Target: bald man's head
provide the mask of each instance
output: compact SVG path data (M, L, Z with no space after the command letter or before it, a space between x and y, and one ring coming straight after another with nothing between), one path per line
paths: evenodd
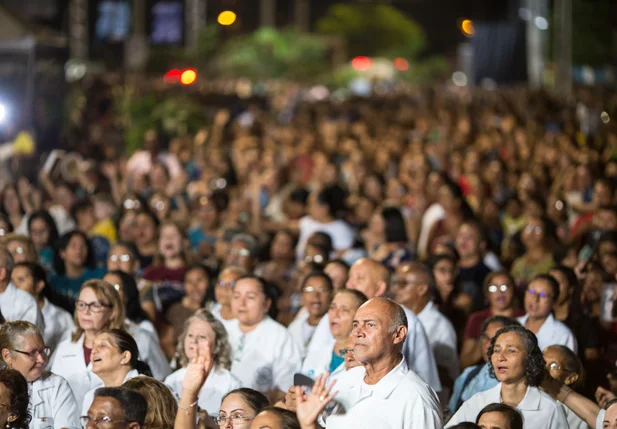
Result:
M433 286L433 278L429 267L421 262L414 261L404 263L399 265L396 270L396 279L393 285L392 290L395 300L400 304L405 306L418 314L424 307L430 299Z
M349 278L346 284L346 288L358 290L365 294L369 298L373 298L385 294L390 278L390 274L386 266L377 261L366 258L362 258L353 264L349 272Z
M603 419L603 428L610 429L617 429L617 399L613 399L606 403L604 408L606 411L605 415Z

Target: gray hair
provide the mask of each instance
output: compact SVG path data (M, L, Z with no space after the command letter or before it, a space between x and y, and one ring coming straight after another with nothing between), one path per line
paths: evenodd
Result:
M33 335L37 335L42 339L41 333L35 325L27 321L19 320L17 321L12 321L4 323L0 329L0 362L5 363L1 353L3 349L7 349L11 351L11 356L15 356L14 349L19 348L24 338Z
M240 233L233 236L231 241L231 245L237 243L241 243L245 245L248 249L250 253L251 257L254 257L257 253L258 244L256 239L252 235L244 233Z
M389 332L394 333L400 326L404 326L408 329L408 320L405 312L402 306L393 301L388 299L388 300L392 305L393 312Z
M184 348L184 342L191 323L197 320L203 321L209 324L215 333L215 340L214 349L212 352L215 366L229 370L231 367L231 349L229 344L227 331L221 322L213 316L211 312L206 309L200 309L185 322L183 331L178 340L177 349L178 361L182 367L186 367L189 361Z

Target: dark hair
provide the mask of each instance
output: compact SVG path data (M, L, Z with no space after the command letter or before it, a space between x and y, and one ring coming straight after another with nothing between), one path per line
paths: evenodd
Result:
M362 292L358 290L354 289L350 289L344 288L339 290L338 290L335 295L336 296L340 294L348 294L353 296L356 300L358 304L358 308L362 305L368 301L368 297Z
M123 241L117 241L117 242L111 245L109 251L110 252L117 247L123 247L127 249L130 254L131 258L135 259L139 257L139 253L134 243Z
M385 223L385 239L386 243L408 242L407 231L405 221L400 210L395 207L386 207L382 209L381 214Z
M239 277L235 282L236 287L240 280L253 280L258 283L260 288L262 292L265 296L271 302L268 314L272 319L276 320L278 314L278 310L276 306L279 296L279 291L273 284L262 277L250 274Z
M463 422L456 424L457 425L451 427L450 429L480 429L480 428L477 424L470 422Z
M8 184L3 188L0 203L0 212L5 215L8 219L9 214L6 210L5 204L4 202L7 188L8 189L12 189L15 193L17 199L19 203L20 210L20 214L24 215L25 211L24 210L22 201L16 186L13 184Z
M136 391L121 387L104 387L96 389L94 396L97 397L109 397L118 401L123 409L124 415L124 420L127 422L136 422L140 424L140 427L143 427L147 413L147 403L144 397Z
M333 289L333 284L331 279L328 275L321 271L313 271L306 275L301 285L301 288L304 289L309 279L314 278L319 278L325 281L331 293Z
M533 282L538 280L547 282L552 291L553 297L553 303L557 300L559 296L559 284L554 277L547 274L539 274L534 277L528 284L527 289L528 290L530 286Z
M471 218L473 219L468 219L463 222L460 226L466 225L471 227L477 231L480 244L481 243L485 243L488 245L489 241L487 232L485 227L482 222L475 218Z
M9 425L11 428L22 429L28 429L32 417L28 410L29 402L29 393L27 381L21 373L16 370L5 368L0 371L0 384L4 385L10 393L10 399L8 405L10 413L17 415L17 419Z
M558 350L563 356L564 365L562 369L566 371L566 372L575 373L579 376L577 380L570 386L572 389L577 390L581 388L584 384L586 375L584 368L580 359L576 353L575 353L567 347L559 344L554 344L544 349L546 350L550 348Z
M517 333L523 340L527 354L525 362L525 373L526 381L528 386L539 386L543 379L545 374L545 361L541 350L540 350L536 336L529 330L521 326L508 326L499 330L491 342L488 355L489 373L491 377L496 378L492 361L492 356L494 352L495 343L501 335L508 333Z
M490 325L495 323L499 323L503 325L503 327L512 326L521 326L519 322L515 319L504 316L499 315L495 315L485 320L481 326L480 335L486 334L486 331Z
M603 408L605 410L607 410L612 406L616 404L617 404L617 398L613 398L607 402Z
M286 409L281 408L272 406L270 406L263 409L260 413L268 412L273 414L280 418L281 422L281 429L300 429L301 427L297 417L295 413Z
M40 264L32 262L26 261L24 262L16 263L12 270L18 267L22 267L27 268L34 281L35 285L41 281L45 284L43 290L45 290L48 286L47 274L44 268Z
M94 209L94 205L92 201L88 198L82 198L73 204L70 211L71 216L77 223L77 215L89 209Z
M568 327L572 328L573 326L577 326L579 321L583 316L583 306L580 299L582 291L582 286L575 273L572 269L563 265L557 265L549 270L549 272L556 271L564 275L568 284L568 289L572 290L569 307Z
M149 320L147 314L140 305L140 296L135 279L132 275L126 273L120 270L113 270L106 273L118 276L121 280L123 293L125 297L124 307L125 305L125 316L132 322L139 324L145 320Z
M214 289L212 286L212 281L214 277L212 270L205 265L197 263L198 264L192 264L185 270L184 277L185 280L187 275L190 271L196 270L200 270L204 272L207 278L207 286L203 301L201 304L201 307L205 307L206 303L209 302L214 301Z
M335 186L327 186L318 192L316 201L320 204L328 206L328 213L332 218L339 219L345 210L345 206L344 202L346 198L345 191L338 186L334 185Z
M501 413L505 418L507 423L507 427L503 429L523 429L523 418L520 412L514 408L510 406L503 403L492 403L483 408L479 413L477 417L476 422L478 425L482 415L487 413L494 412Z
M343 267L348 271L350 270L350 266L348 263L341 259L332 259L334 260L330 260L326 265L335 264L339 265Z
M50 247L54 246L58 240L59 236L57 226L55 221L48 211L44 210L39 210L31 214L28 220L28 231L31 237L32 233L32 225L34 221L38 219L43 221L47 226L49 230L49 236L46 245Z
M57 251L54 254L54 269L58 275L64 275L66 271L65 264L61 254L67 247L71 239L75 236L79 236L85 241L87 249L87 257L84 265L88 268L93 268L95 263L94 253L90 242L84 232L78 230L74 230L65 234L59 239Z
M307 241L307 246L315 247L324 253L327 258L333 249L333 242L332 237L328 233L320 231L316 231L310 236Z
M139 352L138 347L133 337L127 332L121 329L111 329L100 332L110 335L112 337L115 344L120 351L122 353L126 351L130 352L131 356L130 363L131 368L137 370L139 374L141 374L152 377L152 373L148 364L140 360L139 359Z
M498 271L494 271L487 274L484 280L483 289L485 297L488 293L488 289L492 282L494 278L498 276L502 276L506 277L509 283L509 287L516 288L516 283L513 277L508 271L504 270L500 270Z
M237 394L241 396L254 413L257 414L270 405L266 396L260 392L253 389L247 388L239 388L233 390L228 393L222 398L222 402L229 396L233 394Z
M303 188L297 188L290 193L288 199L292 202L298 203L304 206L306 205L310 194L308 190Z
M149 218L154 224L156 229L160 226L160 222L158 218L155 213L154 213L145 206L144 207L144 208L138 211L136 215L138 216L143 215L144 215Z
M458 200L460 204L460 208L463 219L465 221L475 218L474 212L467 202L465 197L459 185L455 183L452 179L447 176L443 176L443 185L441 186L446 186L451 194L453 195L453 199Z
M5 235L10 233L14 232L14 230L13 226L8 217L6 214L0 212L0 221L3 221L7 226L6 230L4 231Z

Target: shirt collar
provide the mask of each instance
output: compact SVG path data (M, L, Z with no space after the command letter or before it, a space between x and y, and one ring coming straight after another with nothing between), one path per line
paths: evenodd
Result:
M424 316L429 316L431 312L432 313L434 309L434 305L432 301L429 301L422 310L417 316L418 318L422 318Z
M535 387L528 386L527 391L525 396L521 402L517 407L520 410L540 410L540 405L541 395L539 389Z
M373 391L376 396L386 400L397 386L405 377L409 371L409 370L404 358L402 358L400 363L378 382L374 387Z

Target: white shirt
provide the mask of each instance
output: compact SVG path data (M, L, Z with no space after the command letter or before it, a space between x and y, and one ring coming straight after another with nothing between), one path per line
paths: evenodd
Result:
M155 338L156 342L160 344L160 340L156 329L151 321L147 319L146 319L138 323L135 323L138 327L147 332L151 334ZM135 322L133 322L127 318L126 320L125 318L125 325L129 325Z
M8 321L24 320L32 323L37 326L41 332L44 332L44 322L38 305L35 299L28 293L18 288L10 281L4 293L0 293L0 309L4 317Z
M435 392L409 368L403 358L400 363L377 383L371 386L364 384L364 378L366 373L364 367L356 367L346 372L337 382L336 389L340 390L335 400L343 406L345 414L333 414L326 418L326 429L373 429L377 428L406 429L410 428L427 429L442 429L443 425L440 405Z
M300 352L286 328L277 322L266 316L255 329L245 335L241 332L237 319L228 331L230 345L232 349L233 359L231 371L233 375L239 379L244 387L249 387L262 392L268 391L277 388L286 393L293 383L293 375L300 371L301 365Z
M205 382L198 395L198 406L210 415L218 415L219 410L224 396L232 390L242 387L242 383L237 378L233 376L229 370L222 368L214 367ZM165 380L165 384L169 386L178 399L182 395L182 383L186 373L186 368L182 368L169 375Z
M524 422L524 429L568 429L568 425L562 405L555 401L547 394L541 391L536 387L528 386L526 395L516 408L521 412ZM447 428L451 427L462 422L475 422L480 411L486 406L492 403L501 403L501 382L498 385L486 391L478 393L465 402L445 426Z
M422 217L421 224L421 229L420 234L418 240L418 254L423 255L427 252L429 244L428 242L431 229L434 223L445 217L445 211L443 207L438 203L432 203L427 209L424 213Z
M438 392L442 390L437 368L436 362L425 331L422 324L414 313L402 305L408 320L408 330L403 349L403 355L409 364L411 369L430 385L434 390ZM330 321L327 313L320 321L309 345L308 354L315 350L328 348L331 352L332 341L335 340L330 331Z
M130 322L127 326L127 330L133 337L138 347L139 355L139 359L148 364L150 367L153 377L162 382L171 372L169 362L161 348L159 342L154 338L152 334L136 325Z
M301 357L305 358L307 354L309 344L316 329L316 326L309 325L308 320L308 312L306 312L304 317L294 319L288 327L288 330L301 353Z
M606 411L605 409L601 409L598 414L597 418L596 419L596 429L602 429L603 425L603 422L605 417Z
M433 352L437 365L444 367L447 371L450 378L454 381L460 373L460 369L457 351L457 337L456 332L451 323L434 305L430 300L421 312L417 316L424 328L425 332L431 333L427 337Z
M216 302L211 305L211 309L210 310L213 316L219 320L223 325L225 328L227 332L229 332L229 328L237 322L235 318L227 320L222 317L221 312L222 305L220 303Z
M92 389L87 392L84 397L81 412L81 416L85 416L88 415L88 411L94 399L94 395L96 390L103 386L99 386ZM136 369L131 369L126 375L122 383L122 384L128 380L129 380L140 375ZM117 385L112 387L118 387Z
M569 429L591 429L589 425L583 420L579 416L566 406L560 402L565 413L567 422L568 422ZM596 429L601 429L603 425L601 425Z
M69 340L74 328L74 324L73 317L65 310L56 306L48 301L47 298L43 298L44 302L41 311L45 325L43 336L46 345L47 345L53 352L62 341Z
M35 429L39 427L47 427L51 426L55 429L68 428L81 428L76 400L68 383L65 379L53 373L46 372L37 380L28 384L30 396L30 400L28 409L32 416L30 424L30 429ZM45 421L41 421L44 417Z
M83 345L85 336L83 335L74 343L69 339L60 343L52 356L48 365L52 372L64 378L68 382L76 400L78 410L80 410L85 394L92 389L103 386L102 380L95 374L91 371L91 362L87 367L85 361Z
M577 343L573 334L567 326L561 322L555 319L551 313L540 328L536 335L540 349L543 350L552 345L562 345L567 347L577 354ZM517 318L518 322L524 327L529 315L525 315Z
M322 232L326 233L331 237L334 250L345 250L352 247L354 240L354 233L352 229L348 224L341 220L336 220L332 222L326 223L317 222L308 216L303 216L299 222L299 237L298 244L296 248L296 256L298 261L303 258L306 245L309 237L316 232Z
M314 348L309 351L303 362L301 372L306 375L314 379L319 375L329 372L333 349L336 341L333 338L328 344L318 348Z

